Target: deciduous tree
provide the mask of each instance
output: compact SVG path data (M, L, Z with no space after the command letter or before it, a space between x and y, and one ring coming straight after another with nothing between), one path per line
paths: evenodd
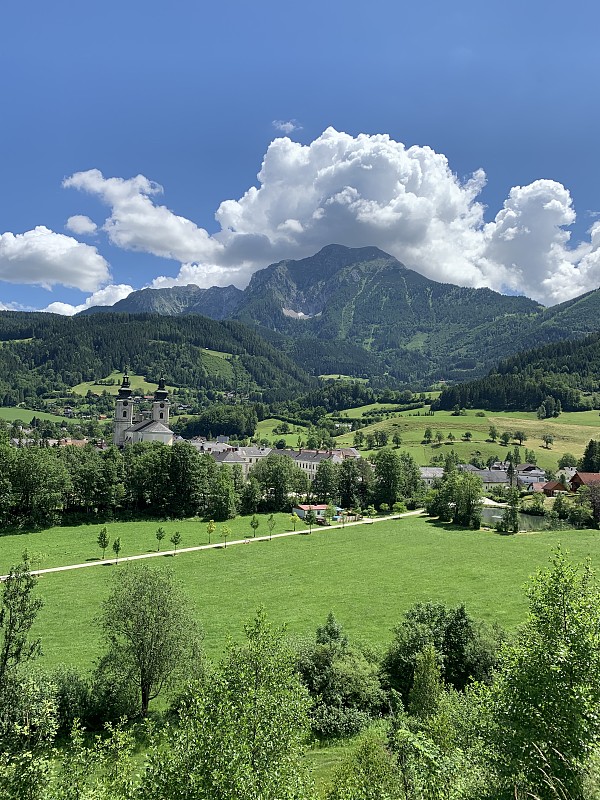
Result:
M109 545L109 541L108 532L106 526L102 527L98 533L97 542L98 546L102 551L102 559L105 560L105 552Z
M589 564L574 566L559 549L549 569L539 572L528 588L529 614L526 624L506 646L502 655L498 676L490 692L491 709L496 737L495 755L498 772L510 796L565 797L582 797L582 779L587 757L600 741L600 718L597 713L600 702L600 594Z
M206 800L311 800L314 795L301 763L302 743L307 730L308 699L294 669L294 655L285 644L283 631L273 629L262 611L245 628L245 643L231 646L225 659L208 681L201 683L184 707L179 725L171 730L168 746L157 746L151 755L149 765L141 781L140 795L148 800L162 800L166 797L181 798L201 797Z
M110 672L115 667L126 668L138 691L140 713L145 717L150 703L174 677L186 667L194 668L193 660L198 658L200 637L197 626L188 608L188 603L180 588L169 571L140 564L124 568L114 579L111 592L102 605L100 624L108 650L102 662L104 671Z

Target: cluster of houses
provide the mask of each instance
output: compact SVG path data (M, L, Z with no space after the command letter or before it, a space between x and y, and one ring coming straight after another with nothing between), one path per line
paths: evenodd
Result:
M240 446L230 444L228 437L219 437L213 442L200 437L188 441L200 452L208 453L219 463L224 463L230 466L239 465L245 478L253 466L271 453L290 457L299 468L312 480L316 475L317 469L320 463L327 460L334 464L340 464L346 459L360 459L360 454L355 448L349 447L329 450L287 449L276 449L268 447Z
M588 486L600 483L600 473L579 472L575 467L567 467L561 470L566 482L554 480L548 481L544 470L533 464L529 463L518 464L514 469L511 482L511 475L509 469L509 462L496 462L487 469L480 469L470 464L460 464L458 468L476 475L482 480L484 491L492 491L496 488L516 488L533 493L543 493L547 496L552 497L560 493L575 492L582 486ZM427 486L431 487L444 476L444 467L420 467L421 477Z

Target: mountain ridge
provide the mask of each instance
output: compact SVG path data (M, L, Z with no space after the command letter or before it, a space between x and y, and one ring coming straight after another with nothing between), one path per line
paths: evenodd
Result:
M472 288L434 281L407 267L377 247L350 248L332 243L312 256L298 260L282 260L255 272L244 291L231 286L203 289L193 286L141 290L103 311L141 311L175 316L199 313L214 319L235 319L257 328L264 337L270 331L279 335L279 346L303 369L313 374L338 372L371 379L421 384L438 380L459 381L482 376L500 359L531 346L586 335L600 326L600 291L596 290L549 309L524 296L503 295L488 288Z

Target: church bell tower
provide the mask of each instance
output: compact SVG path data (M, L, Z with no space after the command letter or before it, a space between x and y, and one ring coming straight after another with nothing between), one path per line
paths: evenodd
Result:
M125 373L123 377L122 384L118 391L115 412L113 432L113 443L120 447L124 445L125 441L125 432L133 423L133 413L132 392L128 375Z
M165 382L163 376L161 375L159 380L158 387L154 394L154 398L152 408L152 420L161 423L167 427L169 424L169 411L170 403L168 399L168 393L165 387Z

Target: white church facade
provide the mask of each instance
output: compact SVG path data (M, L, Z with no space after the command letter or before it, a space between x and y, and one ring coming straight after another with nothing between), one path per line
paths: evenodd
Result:
M113 443L119 447L140 442L160 442L167 445L172 445L174 440L174 433L169 427L169 412L170 404L164 380L161 376L152 404L151 416L147 417L139 415L134 416L134 406L129 378L125 373L121 386L118 390L113 429Z

